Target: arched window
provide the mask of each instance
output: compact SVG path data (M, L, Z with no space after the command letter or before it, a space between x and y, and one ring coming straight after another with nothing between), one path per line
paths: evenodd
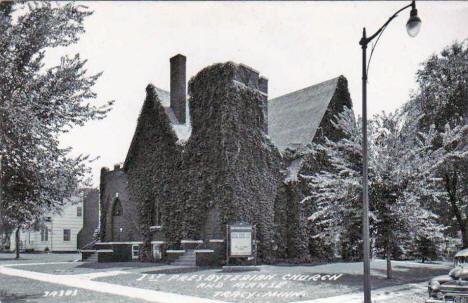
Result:
M148 223L152 226L157 225L155 226L162 225L161 218L161 211L160 207L159 202L152 202L152 200L147 199L145 202L148 218Z
M122 216L123 212L122 206L120 201L117 197L114 201L114 203L112 213L113 216Z

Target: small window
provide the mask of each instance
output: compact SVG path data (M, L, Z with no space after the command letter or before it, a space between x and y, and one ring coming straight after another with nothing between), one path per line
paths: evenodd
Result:
M78 207L77 208L77 216L80 217L82 216L82 207L80 206Z
M71 234L70 229L64 229L63 237L63 241L70 241L70 236Z
M122 206L120 201L117 197L114 201L113 211L112 212L113 216L122 216L123 212Z
M48 228L46 227L42 227L41 230L41 242L45 242L48 241Z

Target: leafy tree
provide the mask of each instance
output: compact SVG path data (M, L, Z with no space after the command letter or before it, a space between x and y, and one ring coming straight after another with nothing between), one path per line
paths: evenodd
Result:
M408 235L409 231L416 225L421 232L430 233L439 231L439 226L433 222L435 216L421 205L421 200L417 199L406 201L408 188L412 183L417 166L407 165L413 154L413 150L403 143L405 135L400 126L400 116L397 112L389 115L384 114L376 116L369 125L369 181L370 225L371 233L375 247L379 252L386 256L387 262L387 277L391 279L391 258L394 251L402 250L401 243L413 241ZM346 257L359 258L361 250L359 243L361 227L362 163L361 134L351 111L347 110L337 116L335 125L340 128L346 133L347 137L335 142L326 139L324 144L314 146L314 152L327 155L331 168L319 172L312 176L308 176L310 183L310 200L316 205L316 212L309 218L321 227L322 232L319 236L327 238L333 242L337 237L341 238L342 256Z
M419 187L423 178L421 174L422 161L426 161L427 146L423 142L415 141L408 141L409 135L403 124L404 120L399 110L391 114L383 113L374 117L373 122L374 129L372 133L371 156L372 183L370 191L371 210L375 216L372 224L376 239L376 247L382 251L387 260L387 277L391 279L391 258L394 251L401 251L410 250L417 237L431 237L436 240L441 236L440 232L442 227L435 222L437 216L430 211L418 194L422 194L420 190L415 192L414 189Z
M337 241L341 243L340 252L343 259L353 259L360 258L361 251L360 246L361 216L361 182L362 158L361 139L352 110L347 108L337 115L334 126L344 132L344 138L335 142L325 137L322 143L312 145L311 151L313 159L324 163L322 170L316 174L302 177L309 180L309 195L302 201L314 204L314 211L309 218L314 224L313 236L328 246L334 247Z
M416 107L417 111L421 114L419 121L420 130L428 131L433 125L438 132L443 132L447 123L450 127L466 124L468 120L468 88L467 84L468 74L468 39L461 42L455 42L437 55L435 54L422 64L422 68L416 74L419 90L413 97L410 106Z
M461 230L463 246L468 248L468 229L467 156L468 146L467 141L468 101L468 39L460 43L456 42L446 48L438 55L431 56L417 73L417 81L419 85L419 90L403 108L410 129L409 133L412 141L426 141L425 151L420 153L421 175L423 184L419 187L420 195L425 197L426 203L431 205L432 210L438 214L440 223L448 226L447 232L454 234Z
M468 247L468 125L461 125L457 126L453 129L447 124L444 132L435 135L433 139L433 158L430 163L432 164L426 172L428 179L433 180L430 189L433 193L433 196L437 198L435 206L437 211L447 219L446 224L453 226L458 226L457 230L461 231L463 247ZM440 146L437 150L434 146Z
M90 120L104 118L111 107L112 101L98 108L88 103L97 96L91 89L101 74L88 76L84 67L86 60L82 60L78 54L72 57L63 56L57 66L45 69L43 62L47 48L65 47L77 42L80 34L84 32L83 20L92 13L85 7L69 3L65 5L45 2L23 4L10 2L0 2L0 9L0 88L0 123L1 187L0 214L3 225L16 228L16 240L19 241L19 230L30 226L46 212L60 209L65 199L71 196L86 179L88 156L73 158L69 156L70 148L60 148L59 143L59 136L75 126L81 126Z
M434 242L434 241L427 237L422 236L422 237L416 237L417 255L420 259L421 258L422 263L424 263L426 259L436 259L437 257L437 248Z

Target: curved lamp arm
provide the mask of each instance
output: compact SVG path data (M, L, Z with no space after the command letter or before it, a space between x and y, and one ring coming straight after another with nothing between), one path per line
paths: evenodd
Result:
M366 37L366 31L364 27L363 31L363 35L359 43L364 51L367 48L367 44L375 38L377 37L377 39L373 45L367 64L365 78L367 78L367 74L369 69L371 60L376 46L383 32L386 28L389 23L396 17L397 17L399 13L408 8L412 7L410 18L407 25L408 33L411 37L412 36L416 35L419 30L416 30L416 33L414 35L410 33L410 28L409 30L408 25L410 25L411 21L415 21L420 23L420 19L417 16L417 12L415 2L415 0L412 0L412 3L400 9L393 14L374 34L369 37Z
M391 16L384 25L377 30L374 34L367 38L365 35L365 31L363 32L363 36L360 41L359 44L363 46L364 47L385 29L386 26L402 11L410 7L413 7L414 10L415 6L415 1L413 0L412 3L400 9Z

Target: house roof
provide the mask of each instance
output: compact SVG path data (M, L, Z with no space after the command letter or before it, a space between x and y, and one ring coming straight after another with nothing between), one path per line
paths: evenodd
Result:
M278 147L280 151L284 151L287 147L300 146L304 146L311 143L337 87L339 76L327 81L272 99L268 103L268 134L271 138L274 144Z

